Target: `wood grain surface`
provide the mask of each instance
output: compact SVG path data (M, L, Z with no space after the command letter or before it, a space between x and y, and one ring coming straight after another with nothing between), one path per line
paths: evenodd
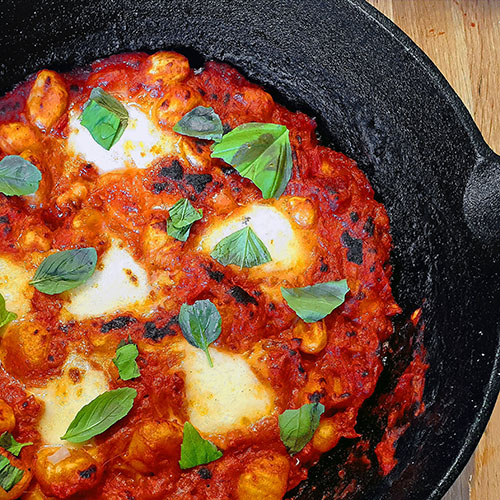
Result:
M387 16L419 45L445 76L467 107L487 142L496 152L500 154L500 0L367 0ZM486 430L474 455L460 477L444 498L447 500L500 500L500 400L497 405Z

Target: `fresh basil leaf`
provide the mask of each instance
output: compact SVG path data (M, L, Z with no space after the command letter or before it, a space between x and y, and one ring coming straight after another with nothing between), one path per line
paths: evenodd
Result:
M128 343L117 348L115 358L112 360L118 370L120 378L124 381L139 377L140 373L139 368L136 362L139 352L136 344L132 343Z
M21 443L17 442L10 432L4 432L0 437L0 447L11 453L17 457L19 456L20 452L23 447L33 445L33 442Z
M4 456L0 456L0 487L4 489L7 493L23 478L24 472L23 470L11 465L9 460Z
M85 105L83 112L80 118L81 123L90 133L96 142L108 151L120 139L128 124L129 115L127 109L115 98L100 87L96 87L91 91L90 98Z
M69 426L65 434L60 439L66 440L75 443L80 443L88 440L105 431L128 414L132 407L137 393L136 389L126 387L108 391L100 395L86 405L81 408Z
M209 300L198 300L193 305L183 304L181 307L179 317L179 324L184 337L193 346L202 349L206 354L210 366L212 367L213 363L207 347L218 338L221 332L221 317L215 305Z
M186 114L173 128L174 131L180 134L207 140L213 140L217 142L222 139L223 131L223 127L220 118L211 107L198 106Z
M0 328L1 328L17 318L16 314L11 312L6 309L5 301L4 297L0 294Z
M180 228L193 224L196 221L201 219L203 214L202 209L195 209L192 205L188 199L184 198L174 204L169 210L169 215L172 222L175 227Z
M188 239L192 225L188 225L180 228L175 227L169 218L167 221L167 234L180 241L184 242Z
M58 294L76 287L87 281L94 273L97 261L97 252L93 247L77 249L63 251L52 254L47 257L38 268L30 284L37 288L40 292L51 295Z
M291 148L288 129L283 125L264 123L247 123L237 127L222 138L221 142L212 146L212 157L222 159L227 163L236 168L241 175L253 181L256 186L260 189L264 198L279 198L284 192L291 177L293 165Z
M308 323L315 322L325 317L342 304L345 300L345 296L349 289L346 279L338 281L326 282L300 288L287 288L281 287L281 292L283 297L287 303L296 313L303 320Z
M39 183L43 177L39 169L31 163L20 156L15 155L11 155L3 158L0 162L0 192L8 196L20 196L35 193L38 189Z
M211 442L202 438L198 432L191 423L187 422L184 424L183 435L183 441L181 447L181 459L179 463L181 469L187 469L212 462L222 457L223 453Z
M203 215L203 211L200 209L195 209L191 204L188 199L184 198L174 204L169 210L169 218L167 221L167 234L181 241L186 241L189 235L192 224L196 221L201 219Z
M216 260L221 264L225 266L232 264L248 268L260 265L271 261L271 255L264 244L251 228L250 225L231 234L217 243L211 253L211 257Z
M292 456L302 450L312 438L314 433L318 426L320 421L320 416L325 412L325 407L320 403L304 404L301 408L292 410L287 410L278 417L280 432L280 436L281 440Z

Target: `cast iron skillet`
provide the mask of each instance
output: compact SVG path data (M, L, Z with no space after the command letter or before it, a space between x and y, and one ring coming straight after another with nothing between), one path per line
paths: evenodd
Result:
M318 117L320 131L326 143L356 159L369 178L390 216L394 246L394 292L406 315L424 302L425 344L430 365L425 392L426 413L415 419L397 447L398 465L386 479L371 472L355 477L349 472L344 482L337 477L338 462L348 453L350 442L323 458L311 472L309 479L293 492L296 498L439 499L457 476L476 445L488 419L499 388L500 250L500 162L484 142L461 102L425 55L397 28L361 0L214 0L93 0L11 0L0 3L0 91L4 92L40 68L65 69L122 51L178 48L199 65L206 59L217 59L233 64L253 80L266 86L283 103ZM405 356L395 362L389 358L385 380L386 388ZM361 424L363 432L370 432L366 424Z

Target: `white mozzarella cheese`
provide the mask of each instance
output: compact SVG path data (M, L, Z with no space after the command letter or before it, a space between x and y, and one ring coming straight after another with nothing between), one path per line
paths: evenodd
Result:
M297 230L292 227L289 217L286 213L270 205L251 204L238 210L223 221L210 227L207 233L202 236L201 245L206 252L210 253L218 242L224 238L248 225L262 241L270 253L272 261L259 267L258 270L264 273L294 269L304 261L304 257L309 254L307 245L305 245Z
M84 284L69 292L70 301L66 306L66 310L77 319L99 316L125 310L130 310L135 305L139 305L147 300L151 291L147 273L141 265L135 261L129 252L124 248L122 243L115 240L103 257L92 277Z
M204 433L225 433L232 430L247 427L265 416L272 414L274 407L274 395L272 389L264 384L258 379L245 359L240 354L229 354L213 348L209 349L213 362L213 367L210 367L205 353L201 350L186 344L183 365L185 373L185 388L190 422L200 431Z
M30 311L30 303L34 290L29 284L31 276L25 268L18 264L13 262L6 257L0 257L0 292L5 300L7 310L15 313L21 317Z
M101 174L129 167L144 169L157 157L174 153L176 149L176 143L179 139L175 135L171 135L163 131L151 120L149 116L139 109L137 105L131 104L124 104L129 114L129 120L128 125L119 141L108 151L97 143L86 128L82 126L79 119L81 114L80 110L74 110L70 113L68 145L68 153L82 157L84 161L95 164Z
M104 372L95 368L85 359L75 354L71 354L65 364L61 376L49 381L45 387L27 389L44 403L44 411L38 427L42 440L46 444L56 445L64 443L68 445L72 445L60 439L65 433L69 425L80 409L101 394L109 390L108 378Z

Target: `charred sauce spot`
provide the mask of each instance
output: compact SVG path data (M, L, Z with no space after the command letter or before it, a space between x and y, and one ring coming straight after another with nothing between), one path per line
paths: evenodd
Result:
M347 231L344 231L341 236L341 240L343 245L348 249L347 254L347 260L353 263L360 265L363 263L363 244L362 240L351 237Z
M213 178L211 174L187 174L186 179L187 183L191 185L198 194L204 191L208 183L212 182Z
M212 475L211 471L207 468L203 467L197 471L198 474L201 478L206 480L211 479Z
M322 258L321 259L320 272L327 272L329 270L329 266L324 262Z
M368 217L364 225L363 229L368 236L372 237L374 234L374 221L372 217L370 217L372 216Z
M357 222L359 219L359 215L355 212L351 212L350 214L350 218L353 223Z
M225 176L229 176L234 174L238 172L237 171L235 168L226 166L221 166L219 167Z
M170 186L168 182L160 182L158 183L154 183L153 186L153 191L155 194L159 194L163 192L164 191L170 191Z
M168 178L174 180L180 180L184 177L184 172L182 166L178 160L173 160L170 167L162 167L159 174L162 177Z
M143 336L150 339L154 341L158 341L162 339L166 336L175 336L176 334L175 329L171 328L174 325L178 324L178 316L173 316L169 321L164 327L157 327L154 322L146 322L144 326L145 327Z
M221 271L215 270L207 266L205 267L204 265L205 270L206 270L209 277L219 283L224 279L224 275Z
M228 293L239 303L246 305L251 304L257 306L258 304L257 300L253 297L247 292L239 286L235 286L230 289Z
M95 465L91 465L91 466L84 470L78 472L81 478L84 479L89 479L97 472L97 468Z
M137 321L135 318L127 316L120 316L102 325L101 330L102 333L107 333L112 330L117 330L122 329L133 323Z
M311 403L319 403L322 398L323 396L324 398L324 393L322 392L317 391L313 393L308 395L308 398Z
M0 224L9 224L10 222L9 217L6 215L2 215L4 216L0 216Z

